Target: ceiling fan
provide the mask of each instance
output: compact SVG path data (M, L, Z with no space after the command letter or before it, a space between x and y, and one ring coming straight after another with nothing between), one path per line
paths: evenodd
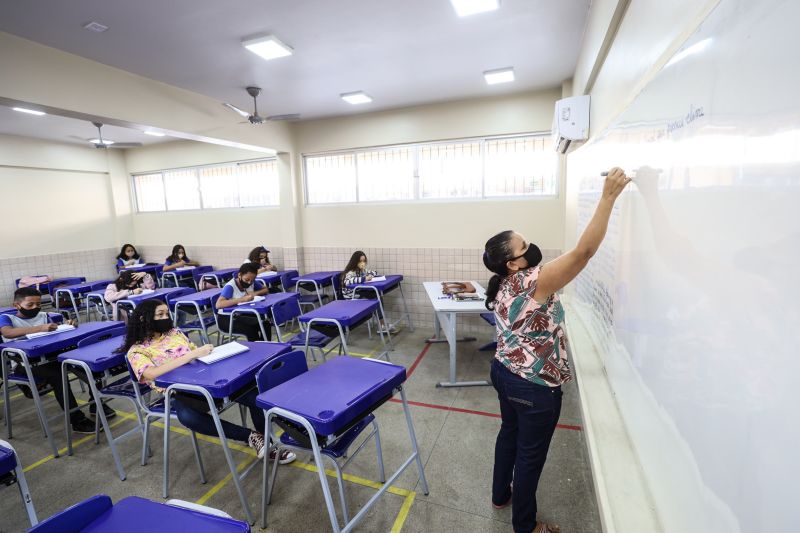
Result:
M263 117L258 114L257 103L257 98L260 94L262 89L258 87L250 86L246 88L247 93L253 98L254 104L254 112L251 114L229 103L223 103L222 105L230 109L241 116L245 118L252 124L261 124L266 121L296 120L300 118L300 114L295 114L273 115L267 117Z
M98 122L91 122L98 129L98 135L96 139L92 139L88 140L98 149L113 148L126 148L141 147L143 143L133 142L116 142L108 140L103 140L101 127L102 128L103 124Z

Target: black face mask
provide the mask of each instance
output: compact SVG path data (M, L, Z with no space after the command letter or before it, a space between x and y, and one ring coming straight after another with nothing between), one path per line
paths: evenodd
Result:
M239 284L242 289L246 289L250 287L251 287L252 283L250 282L246 282L239 278L238 281Z
M540 249L536 245L531 243L523 256L526 260L528 264L528 268L532 268L537 266L541 262L542 258L542 254Z
M162 334L167 332L174 327L171 319L167 318L168 319L159 319L153 321L153 329L157 332Z
M29 319L34 318L41 312L41 307L36 307L31 309L21 308L19 309L19 313L25 318Z

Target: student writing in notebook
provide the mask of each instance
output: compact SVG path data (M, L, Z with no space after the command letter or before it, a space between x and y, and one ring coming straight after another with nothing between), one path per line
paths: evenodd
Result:
M213 346L209 344L197 347L178 329L174 328L167 305L160 301L148 300L136 307L129 321L125 342L118 352L125 353L138 382L148 385L162 394L164 389L157 387L153 381L161 375L211 353ZM210 436L218 436L208 403L200 396L176 390L173 397L176 414L182 424L193 431ZM226 438L247 443L262 459L266 451L264 435L258 431L249 429L221 419L222 428ZM249 408L252 423L257 430L265 427L264 411L256 405L257 388L254 380L232 394L233 400ZM297 457L292 453L284 450L278 459L282 465L291 462ZM276 451L272 450L269 458L274 460Z
M233 308L242 303L252 302L256 296L260 296L269 293L269 288L255 290L253 284L259 270L258 263L244 263L239 269L237 275L224 286L216 303L217 310ZM234 317L233 332L246 335L248 341L271 340L271 323L264 317L266 339L261 339L261 329L258 320L255 316L240 314ZM219 327L224 331L228 331L230 324L230 317L224 314L218 314Z
M360 284L368 282L379 275L376 270L368 268L368 264L367 257L363 251L356 251L352 255L345 268L342 275L342 294L345 299L375 299L375 292L371 290L355 290L347 287L349 285ZM380 322L380 327L383 332L396 333L397 330L391 325L387 328L380 307L378 311Z
M193 266L199 266L199 263L188 258L183 245L176 244L173 248L171 253L165 260L163 272L170 272L184 267ZM183 286L192 287L194 286L192 278L190 276L189 278L179 279L179 283ZM171 276L164 279L167 284L172 284Z
M29 334L56 330L56 324L50 323L48 314L41 310L41 294L37 289L30 287L17 289L14 294L14 306L17 310L17 314L6 314L0 315L0 335L5 342L23 338ZM32 372L35 378L41 381L40 388L51 387L59 405L63 410L65 393L62 383L61 366L57 361L48 361L32 366ZM70 419L73 431L80 433L94 433L95 423L85 416L82 411L77 410L70 414ZM66 392L67 402L70 408L78 407L72 391L68 388ZM82 370L75 370L75 375L83 381L88 383L88 378ZM117 415L113 410L104 405L104 410L107 418L112 418ZM26 387L20 387L26 397L32 398L31 390ZM96 407L93 403L90 409L90 415L94 416Z
M131 244L124 244L116 258L116 267L119 272L120 268L142 264L141 258L135 247Z
M139 272L122 271L114 282L108 285L105 290L104 297L106 301L110 304L122 299L139 294L146 289L153 290L156 286L154 279L149 273ZM120 315L124 321L127 318L124 311L117 313L115 305L113 320L117 320Z
M270 263L269 256L270 251L263 246L259 246L251 250L245 263L256 263L258 266L258 274L271 271L277 271L277 267L276 267Z

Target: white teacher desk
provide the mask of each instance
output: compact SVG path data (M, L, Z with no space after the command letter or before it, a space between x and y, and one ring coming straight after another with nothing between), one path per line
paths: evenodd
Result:
M442 282L431 282L423 282L424 286L435 312L434 337L425 341L429 343L447 342L449 346L450 367L449 374L449 381L437 383L437 387L483 386L491 384L485 380L456 382L456 343L460 341L475 341L475 337L456 338L458 314L479 314L487 312L484 300L476 301L457 301L442 294ZM485 297L485 291L483 287L475 281L469 281L476 288L478 296ZM444 331L445 339L440 338L440 331Z

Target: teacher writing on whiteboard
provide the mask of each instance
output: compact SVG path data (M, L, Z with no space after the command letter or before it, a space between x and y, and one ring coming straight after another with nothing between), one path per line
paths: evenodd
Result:
M512 503L512 522L515 533L555 533L560 531L558 526L537 522L536 490L550 443L560 415L562 394L561 385L572 378L567 355L567 341L564 329L564 310L556 293L576 277L596 252L605 236L613 205L625 186L631 181L621 169L615 167L608 172L600 201L593 216L574 249L539 267L542 255L537 245L527 242L523 236L510 230L499 233L486 242L483 260L486 267L494 273L486 290L486 307L494 311L497 327L497 350L491 366L491 381L498 393L501 415L501 425L496 441L491 504L498 509Z

